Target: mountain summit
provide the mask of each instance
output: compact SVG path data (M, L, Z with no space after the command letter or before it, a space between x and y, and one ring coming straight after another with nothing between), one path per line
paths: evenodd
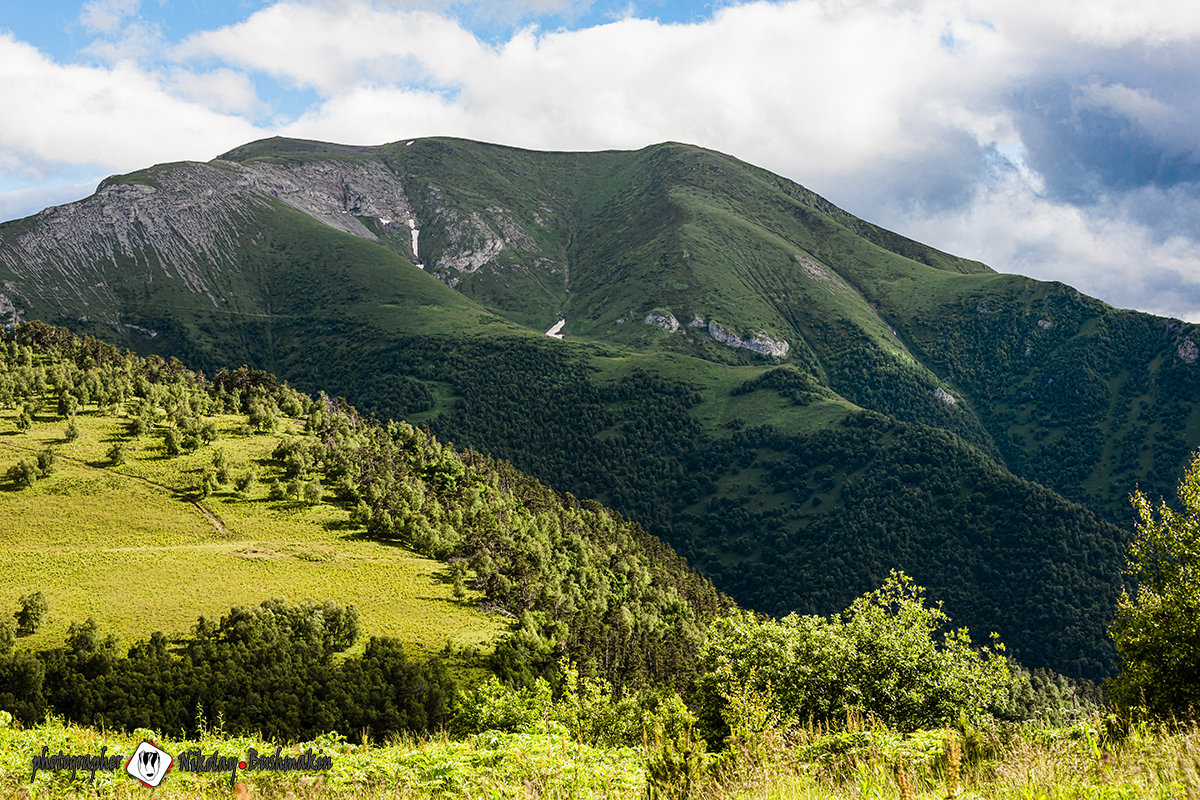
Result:
M1115 602L1132 489L1170 495L1200 434L1200 331L1193 325L1110 307L1069 287L998 273L864 222L787 179L704 148L666 142L634 152L546 153L436 137L365 148L274 138L240 147L211 162L168 164L106 180L92 197L0 226L0 316L7 322L37 318L209 370L243 363L278 373L302 388L344 395L361 408L426 424L442 437L507 459L560 489L606 501L666 540L743 604L771 612L834 611L900 567L943 599L952 618L978 632L995 630L1026 663L1096 677L1112 671L1112 654L1103 632Z

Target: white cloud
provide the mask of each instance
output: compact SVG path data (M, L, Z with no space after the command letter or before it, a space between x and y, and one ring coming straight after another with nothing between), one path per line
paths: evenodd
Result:
M227 114L252 115L264 109L264 104L258 95L253 82L247 74L230 69L222 68L204 72L196 72L186 69L175 69L170 71L165 82L174 94L184 98L204 108Z
M436 72L438 79L462 76L462 70L478 63L485 46L457 22L429 11L381 10L360 2L333 7L284 1L256 13L238 25L192 35L179 45L174 55L181 60L214 58L228 64L272 75L301 88L313 88L327 97L352 89L364 80L402 84L417 82Z
M15 219L30 215L50 206L72 202L93 193L102 177L98 176L89 181L48 185L46 184L8 191L0 191L0 221Z
M910 214L897 210L891 223L919 241L936 242L940 248L974 257L1003 272L1015 272L1043 280L1059 280L1118 307L1129 307L1200 323L1200 242L1181 234L1161 238L1152 227L1134 220L1122 197L1110 197L1095 205L1083 207L1046 199L1016 170L999 175L965 207L934 214ZM1192 200L1194 214L1200 214L1200 201ZM1160 190L1146 189L1141 194L1161 194ZM1168 199L1140 197L1139 202Z
M232 147L264 135L249 122L176 97L155 76L129 63L103 67L58 64L32 47L0 31L0 82L5 86L5 113L0 116L0 151L24 165L25 172L34 173L47 164L99 165L111 171L134 169L158 162L183 158L208 159Z
M1036 108L1018 108L1014 96L1041 103L1037 87L1052 87L1065 112L1090 111L1126 120L1172 158L1157 183L1192 180L1200 57L1188 56L1200 34L1200 4L1152 0L803 0L722 4L692 24L665 24L627 14L611 23L573 30L526 27L493 43L477 33L480 19L517 21L547 13L559 21L592 8L592 0L279 0L231 26L192 34L167 54L155 27L139 21L137 0L90 0L81 21L106 37L88 51L112 67L63 66L0 34L0 74L11 111L0 118L0 161L98 163L117 171L180 157L205 158L269 132L367 145L422 135L454 135L544 149L636 148L664 140L689 141L732 154L803 182L859 215L1003 269L1066 280L1106 298L1132 298L1147 307L1186 316L1199 306L1196 239L1171 237L1170 230L1200 230L1200 183L1185 191L1158 184L1133 202L1100 179L1089 206L1044 197L1108 158L1107 149L1054 170L1053 161L1073 146L1095 145L1104 132L1040 140ZM318 101L268 132L248 122L264 109L251 77L315 93ZM1136 182L1143 177L1132 166L1115 177ZM1067 124L1046 114L1039 125ZM1154 164L1154 152L1133 165Z
M138 22L132 22L125 25L110 38L98 38L82 49L82 53L102 62L113 64L124 62L154 62L165 45L165 40L159 26Z
M80 17L80 23L88 30L94 33L113 34L118 31L125 19L136 14L140 5L140 0L90 0L83 5Z

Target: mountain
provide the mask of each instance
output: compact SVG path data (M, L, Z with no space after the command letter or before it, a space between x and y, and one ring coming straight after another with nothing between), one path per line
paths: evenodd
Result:
M277 373L306 391L327 390L383 417L402 417L458 444L510 461L561 490L607 502L665 540L742 604L768 612L835 611L901 567L943 600L955 623L998 634L1025 663L1096 678L1112 671L1112 650L1103 633L1119 590L1121 552L1131 526L1127 495L1134 488L1169 496L1200 436L1200 333L1196 326L1108 306L1061 284L1004 275L866 223L787 179L710 150L670 142L634 152L544 153L439 137L362 148L274 138L246 145L206 164L169 164L108 179L87 199L0 226L0 313L10 322L38 318L206 370L245 364Z

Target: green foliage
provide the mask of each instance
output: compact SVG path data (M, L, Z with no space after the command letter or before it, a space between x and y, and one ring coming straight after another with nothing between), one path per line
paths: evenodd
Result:
M329 602L292 605L273 599L254 607L236 607L217 623L200 618L191 636L169 650L166 636L157 632L121 654L114 636L103 637L94 619L70 625L65 648L39 651L33 663L25 652L0 656L0 699L13 698L10 708L25 725L51 712L82 723L129 729L150 727L177 736L191 729L197 712L221 719L227 730L237 733L256 731L280 739L315 736L331 729L350 730L381 738L401 732L431 730L446 721L455 688L438 659L412 663L396 640L372 637L361 655L335 662L334 655L351 647L359 633L358 611Z
M108 463L113 466L119 466L125 463L126 455L126 446L118 441L112 445L108 450L106 454L106 458Z
M324 487L319 479L315 478L303 483L303 501L309 504L313 505L321 502L324 496Z
M64 437L68 443L75 442L80 437L80 429L78 424L74 418L72 417L68 422L64 432Z
M182 450L179 443L175 430L171 428L167 428L164 432L164 448L165 454L169 457L175 457L181 454Z
M246 497L253 491L257 483L257 472L253 469L248 469L240 474L235 483L235 487L240 497Z
M1067 726L1077 724L1083 720L1102 716L1108 708L1099 686L1089 681L1074 679L1042 669L1029 670L1015 663L1010 663L1012 680L1009 686L1007 700L1002 700L997 711L998 718L1008 721L1034 721L1057 726Z
M564 730L577 740L596 746L636 746L665 736L673 739L690 730L695 719L678 694L665 689L648 687L616 697L607 681L581 675L575 665L565 661L559 665L557 688L541 677L528 687L518 688L503 684L493 676L459 694L450 728L457 737L492 731L523 733L541 733Z
M708 723L714 730L757 729L811 721L826 724L846 719L847 714L869 715L904 731L939 725L962 718L981 720L999 703L1010 681L1007 660L990 649L975 650L966 629L943 631L948 619L939 606L926 607L923 591L906 576L895 572L881 588L857 599L844 613L827 618L793 615L778 621L762 621L746 612L715 621L701 657L700 700ZM767 699L767 705L735 701L749 690Z
M53 448L48 448L39 451L36 458L37 462L37 468L41 478L49 477L52 473L55 465L55 453Z
M267 366L306 390L345 396L364 412L425 425L441 439L511 462L556 490L604 502L668 543L739 602L769 613L828 613L880 582L893 565L914 575L974 629L998 630L1028 664L1100 678L1111 670L1112 652L1102 627L1118 590L1119 544L1130 523L1120 487L1169 488L1200 436L1200 370L1180 356L1197 340L1195 327L1106 307L1064 286L1001 275L860 221L797 184L717 153L670 142L633 153L552 154L442 139L356 150L283 141L240 148L237 157L370 164L403 182L421 226L421 271L408 262L410 237L364 216L375 241L351 237L268 198L221 229L222 257L197 267L238 309L197 307L190 289L171 279L146 286L141 278L169 256L148 250L92 264L157 337L122 340L148 353L172 354L214 374L213 401L247 416L246 434L301 416L316 431L322 411L240 363ZM699 316L745 336L762 329L791 343L783 360L728 348L688 321ZM14 273L35 313L96 332L99 312L44 298ZM372 506L372 534L437 548L446 537L435 526L406 526ZM77 379L44 399L117 404L145 386L86 386ZM32 353L16 350L0 395L27 401ZM486 267L465 274L448 262L485 241L497 243ZM672 334L641 321L649 309L670 310L684 325ZM858 405L875 419L866 433L841 426ZM322 475L332 494L349 500L348 475ZM569 340L555 343L540 334L562 313ZM448 461L434 478L439 490L460 479ZM173 165L115 180L154 183ZM201 434L179 427L183 450L199 447ZM217 179L236 168L211 166Z
M34 460L26 458L22 458L8 469L7 476L8 480L19 488L32 486L37 479L39 473L37 464Z
M1113 700L1124 707L1141 706L1158 717L1195 718L1200 711L1200 451L1177 489L1182 506L1178 512L1164 502L1156 510L1147 496L1136 490L1131 499L1138 516L1137 532L1128 549L1126 571L1137 587L1133 596L1123 589L1110 630L1122 661L1120 675L1108 686Z
M19 597L19 607L15 615L15 620L20 631L25 634L35 633L46 621L49 611L49 603L43 592L37 591Z

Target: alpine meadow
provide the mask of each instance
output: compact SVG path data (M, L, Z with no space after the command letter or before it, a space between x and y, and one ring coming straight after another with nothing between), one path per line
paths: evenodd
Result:
M0 225L0 512L3 519L0 630L0 787L60 797L84 785L54 770L30 779L30 750L129 753L144 738L172 752L321 751L333 760L319 778L235 776L263 796L460 797L1173 797L1200 791L1194 630L1200 467L1200 325L1111 307L1068 286L993 271L860 220L794 182L711 149L669 142L634 151L540 152L452 138L417 138L369 148L273 137L237 148L212 161L163 164L106 179L91 197ZM231 779L185 771L168 778L167 798L228 793ZM122 798L141 788L118 774L96 774L88 791Z

